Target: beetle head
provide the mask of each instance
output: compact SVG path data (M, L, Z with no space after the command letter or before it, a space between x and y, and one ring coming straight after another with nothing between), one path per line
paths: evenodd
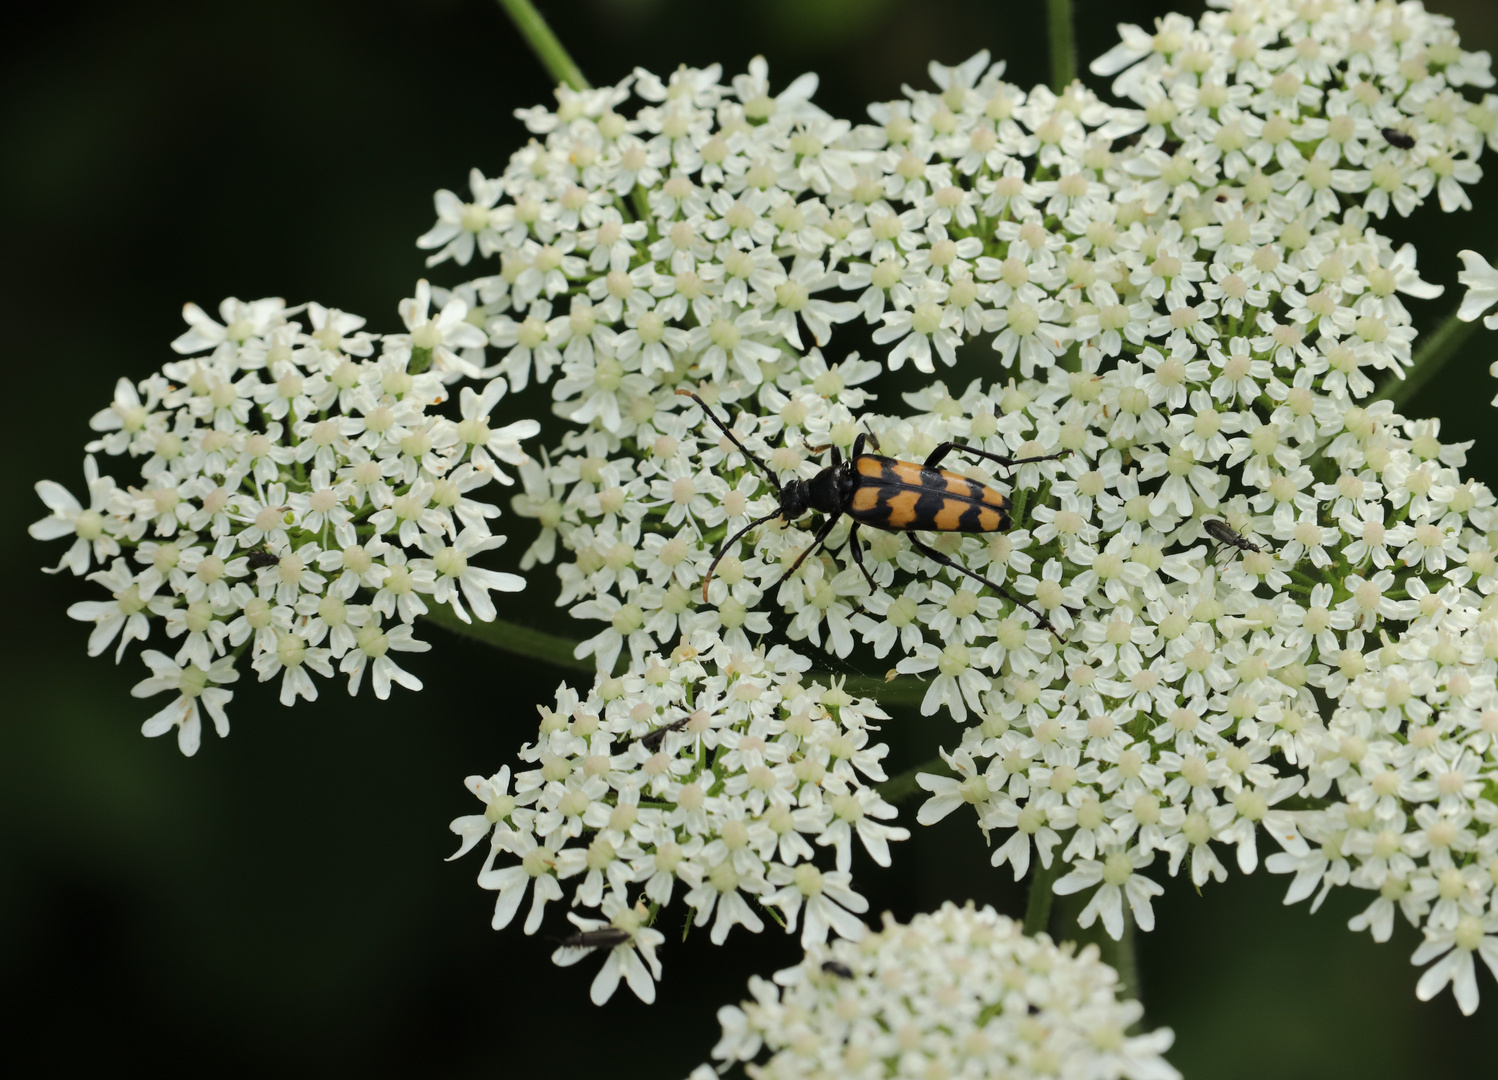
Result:
M788 523L794 521L805 515L810 506L809 491L809 480L795 479L784 483L780 492L781 514Z

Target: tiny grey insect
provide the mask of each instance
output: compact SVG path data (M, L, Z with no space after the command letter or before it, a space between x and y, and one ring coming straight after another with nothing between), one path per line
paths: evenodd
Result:
M681 730L690 720L692 714L688 713L680 718L653 730L640 737L638 741L651 753L658 751L665 737L669 732Z
M825 973L835 976L841 979L850 979L854 978L854 973L847 965L835 960L826 960L821 965L821 970Z
M580 931L559 939L557 943L560 949L575 949L590 950L615 947L631 940L632 935L627 931L612 927L606 927L589 931Z
M1218 519L1203 519L1202 526L1206 533L1220 544L1229 549L1234 548L1245 552L1262 553L1263 549L1259 544L1246 538L1226 522Z
M1416 140L1412 135L1395 128L1383 128L1380 133L1390 145L1406 150L1413 149L1416 144Z

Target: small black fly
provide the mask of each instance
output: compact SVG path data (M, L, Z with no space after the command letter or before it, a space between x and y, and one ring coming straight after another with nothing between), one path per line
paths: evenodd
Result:
M264 547L258 547L251 550L248 555L248 569L255 570L276 565L279 561L279 557Z
M1416 144L1415 137L1396 128L1383 128L1380 133L1389 144L1400 149L1409 150L1414 148Z
M829 974L841 979L850 980L854 977L854 973L847 965L835 960L826 960L821 965L821 969L824 973Z
M689 713L681 717L651 731L640 737L637 741L649 751L655 754L660 748L666 735L671 732L681 730L690 722L693 714Z

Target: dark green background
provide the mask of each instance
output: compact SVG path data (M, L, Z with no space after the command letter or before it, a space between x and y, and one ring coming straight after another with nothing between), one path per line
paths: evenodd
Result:
M86 422L122 373L138 379L168 357L182 302L277 294L362 312L387 331L423 264L411 241L431 224L431 191L463 187L471 164L493 175L525 136L511 109L548 98L548 81L494 5L480 0L51 4L10 25L0 49L6 415L15 422L1 488L6 701L0 726L0 1067L14 1074L147 1065L159 1075L330 1074L509 1077L531 1067L566 1076L680 1076L709 1053L718 1005L741 998L747 976L792 962L799 950L781 934L668 946L659 1003L647 1010L623 991L601 1011L586 1001L591 966L554 970L544 941L487 928L492 897L473 884L480 856L450 865L447 820L477 808L460 779L509 762L562 673L496 656L431 629L437 650L412 662L428 689L381 704L325 684L323 701L284 711L265 688L239 683L227 743L208 735L196 760L137 733L153 706L127 697L142 666L84 658L85 629L62 613L92 588L39 573L62 549L29 541L23 527L43 513L30 485L45 475L79 490ZM1261 874L1196 893L1174 879L1139 947L1150 1022L1177 1030L1172 1060L1190 1077L1430 1077L1486 1075L1498 994L1485 972L1483 1011L1464 1021L1447 994L1429 1005L1414 1001L1413 931L1382 947L1343 928L1366 894L1339 894L1317 915L1279 904L1286 880ZM927 59L955 62L986 45L1021 85L1045 79L1042 6L1034 3L768 0L719 4L602 0L547 9L594 81L617 80L631 68L722 61L730 75L762 51L780 87L802 69L821 72L823 106L856 119L866 101L896 97L902 82L924 85ZM896 848L896 868L858 870L875 907L903 916L968 897L1017 914L1023 895L988 863L976 828L962 814ZM1409 411L1443 417L1448 438L1477 438L1491 423L1490 337L1480 333ZM1454 286L1458 248L1498 249L1498 191L1490 181L1478 191L1479 212L1391 223L1396 236L1419 239L1424 276ZM1165 4L1079 2L1081 56L1108 48L1117 20L1149 21ZM958 735L948 720L901 716L887 729L899 768ZM1472 49L1498 42L1492 6L1442 0ZM561 630L546 572L511 611ZM1416 312L1427 330L1458 300L1452 291ZM1492 481L1492 441L1473 449L1472 471Z

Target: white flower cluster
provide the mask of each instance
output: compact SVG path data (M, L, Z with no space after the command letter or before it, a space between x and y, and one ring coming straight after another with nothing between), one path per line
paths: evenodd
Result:
M1498 148L1498 96L1475 102L1461 95L1461 88L1493 86L1489 54L1462 51L1450 17L1433 14L1412 0L1209 0L1229 12L1205 14L1199 25L1180 15L1165 16L1153 36L1137 26L1120 25L1122 42L1090 65L1096 75L1118 74L1112 90L1142 106L1151 125L1142 143L1153 148L1127 170L1155 189L1188 200L1201 185L1224 178L1247 189L1259 185L1273 203L1324 217L1351 203L1380 218L1391 208L1405 217L1434 190L1444 211L1472 206L1464 188L1481 178L1476 161L1486 145Z
M180 358L138 383L121 378L113 402L90 421L99 437L86 447L87 507L52 480L36 487L52 514L30 529L36 539L75 538L60 565L105 587L110 599L73 604L70 616L92 624L90 656L114 647L118 663L132 641L148 641L154 624L166 643L142 654L153 675L135 686L134 696L175 695L142 729L148 737L175 730L183 754L197 752L204 707L221 737L228 733L227 705L243 654L263 682L279 676L282 704L318 696L312 674L333 678L335 662L355 694L368 669L377 696L387 698L393 681L414 690L422 684L388 654L430 648L412 637L412 621L427 610L425 595L469 619L465 605L483 620L496 617L489 590L518 591L524 579L471 565L474 557L505 542L488 528L499 509L472 496L491 480L513 483L497 466L527 461L518 444L540 430L534 420L490 428L488 414L507 389L502 378L461 394L461 418L452 421L430 410L447 398L441 374L459 363L450 341L475 332L459 299L428 320L426 282L402 307L410 333L379 338L362 330L364 319L312 303L304 326L279 299L222 302L219 323L193 304L184 309L190 329L172 344ZM96 453L139 461L140 481L121 483L97 470Z
M930 66L935 89L869 108L874 126L835 121L810 104L811 76L772 96L762 60L725 87L716 68L634 76L521 114L537 136L496 180L473 175L474 202L439 192L433 261L494 257L498 271L454 289L482 311L497 356L471 359L517 384L549 381L558 413L579 425L523 476L516 508L543 526L525 562L560 560L561 604L604 627L578 650L610 673L627 647L631 673L680 638L710 632L740 651L775 626L844 657L856 649L929 681L922 709L973 722L947 759L955 778L923 775L928 823L968 803L1017 875L1062 860L1057 891L1094 890L1082 918L1122 933L1125 902L1148 929L1155 857L1203 882L1225 877L1221 845L1254 870L1261 826L1294 859L1310 852L1294 816L1331 708L1388 637L1465 616L1492 588L1493 494L1460 474L1465 447L1441 444L1438 421L1409 422L1371 392L1410 364L1415 330L1401 296L1433 298L1410 245L1397 250L1372 224L1391 207L1404 215L1435 191L1444 209L1460 209L1498 115L1498 99L1464 99L1461 88L1491 85L1486 54L1461 51L1449 22L1414 3L1253 0L1194 22L1171 16L1153 37L1133 28L1099 64L1141 108L1109 108L1077 83L1060 95L1008 85L984 52L958 67ZM848 453L866 431L885 454L918 462L951 441L943 465L1010 491L1011 529L981 535L935 532L923 539L840 523L804 563L815 534L790 522L760 527L723 552L704 597L702 583L723 541L780 506L766 475L678 389L693 389L779 479L814 477L819 446ZM964 375L905 395L905 415L864 412L883 367L934 371L937 357ZM885 359L825 358L836 325L861 318ZM1046 458L1009 470L980 467L962 447L1006 458ZM645 102L631 116L615 110L633 93Z
M907 830L881 823L896 813L868 783L886 779L881 763L889 748L869 739L883 713L868 699L855 700L839 687L800 682L811 663L785 646L743 652L710 633L699 633L666 656L651 654L634 674L598 677L586 698L561 686L554 710L543 707L539 738L519 751L521 760L533 766L512 776L507 766L491 777L470 776L465 783L486 806L485 813L455 820L450 828L463 838L456 859L488 836L491 848L478 880L482 888L498 890L493 927L510 924L529 888L532 897L525 933L539 929L547 902L563 898L562 882L573 879L571 906L601 910L604 920L568 916L582 931L580 943L559 949L558 963L576 962L593 943L609 952L591 990L595 1003L607 1001L622 975L641 1000L652 1001L660 968L653 951L663 938L649 926L680 890L698 928L712 922L711 941L720 945L736 924L758 934L765 924L750 902L770 910L789 933L801 922L803 945L821 944L830 932L853 940L863 935L867 902L852 889L850 872L854 836L877 864L890 865L888 841L908 838ZM831 867L817 865L817 849L829 850Z
M1306 850L1274 854L1266 861L1269 871L1294 875L1285 903L1312 897L1314 911L1334 886L1348 885L1377 892L1377 898L1348 924L1354 930L1368 930L1380 943L1391 937L1396 909L1426 937L1412 959L1417 965L1436 960L1420 979L1416 994L1427 1001L1451 982L1461 1011L1470 1015L1478 1005L1474 952L1498 975L1498 799L1493 786L1498 770L1498 607L1489 593L1480 611L1452 612L1438 622L1428 622L1367 655L1368 668L1351 680L1331 718L1310 749L1307 792L1322 808L1295 812L1300 831L1311 843ZM1494 556L1485 556L1490 574Z
M749 983L752 1000L718 1010L724 1036L713 1051L722 1071L742 1064L743 1074L761 1080L908 1077L1066 1077L1071 1080L1172 1080L1180 1075L1162 1056L1174 1040L1169 1028L1130 1036L1143 1011L1137 1001L1118 1001L1115 970L1100 961L1096 945L1075 953L1044 936L1026 937L1018 924L988 909L946 904L934 914L919 914L907 926L886 915L883 929L855 943L840 941L825 949L812 949L800 965L778 972L772 982L754 976ZM711 1080L716 1071L705 1064L692 1073L692 1080Z

